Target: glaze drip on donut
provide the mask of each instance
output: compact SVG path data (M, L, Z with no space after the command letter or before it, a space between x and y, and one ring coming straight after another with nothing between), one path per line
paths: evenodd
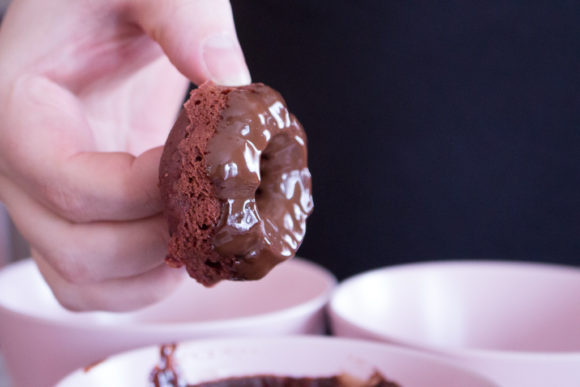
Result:
M185 265L190 275L205 285L210 285L222 279L244 280L261 278L278 263L293 256L300 245L305 233L305 222L313 207L311 192L311 180L307 165L306 136L299 122L287 109L284 100L276 91L262 84L257 84L236 88L206 84L193 91L168 139L160 167L160 185L168 219L171 237L167 262L174 266Z

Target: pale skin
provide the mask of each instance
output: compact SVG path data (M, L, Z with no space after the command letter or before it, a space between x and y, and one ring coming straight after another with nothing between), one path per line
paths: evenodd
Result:
M13 0L0 29L0 201L4 202L17 227L30 243L34 260L60 303L68 309L80 311L91 310L129 311L157 302L171 293L185 277L183 270L169 268L164 263L168 237L158 190L158 166L163 144L181 106L189 80L199 84L207 80L226 85L243 85L251 81L236 34L229 1L220 0Z

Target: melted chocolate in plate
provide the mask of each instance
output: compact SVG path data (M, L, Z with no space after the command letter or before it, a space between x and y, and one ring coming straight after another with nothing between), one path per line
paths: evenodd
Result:
M449 387L493 387L497 385L478 375L432 356L384 344L339 338L296 336L271 338L241 338L195 341L178 344L172 357L173 365L186 385L195 385L235 377L263 375L303 378L326 378L344 374L348 374L355 378L366 380L375 372L379 372L402 387L444 386ZM116 385L127 387L140 387L150 385L152 371L160 365L160 346L154 346L113 357L87 371L79 370L62 381L56 387L102 387Z

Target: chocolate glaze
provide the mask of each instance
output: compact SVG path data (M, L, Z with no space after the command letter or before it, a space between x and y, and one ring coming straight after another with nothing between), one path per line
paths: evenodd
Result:
M305 234L306 219L313 209L310 174L307 167L306 136L300 124L293 115L288 112L284 101L278 93L263 84L257 84L247 87L233 90L228 94L227 107L222 112L222 117L215 136L208 142L208 173L215 185L217 197L222 201L222 218L214 239L215 250L221 255L239 257L237 272L244 278L258 278L263 276L276 264L294 255Z
M208 286L224 278L238 280L259 279L278 263L293 256L303 240L306 218L312 212L311 179L307 166L306 137L302 126L288 110L281 95L262 83L236 88L204 84L192 94L168 138L160 167L160 186L166 209L171 237L167 261L174 266L185 264L191 276Z

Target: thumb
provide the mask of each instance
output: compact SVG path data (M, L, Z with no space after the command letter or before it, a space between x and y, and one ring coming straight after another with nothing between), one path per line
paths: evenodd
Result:
M137 22L152 39L158 42L172 63L187 77L198 85L208 80L224 85L235 86L251 83L250 75L236 34L231 7L228 0L132 0L132 7Z

